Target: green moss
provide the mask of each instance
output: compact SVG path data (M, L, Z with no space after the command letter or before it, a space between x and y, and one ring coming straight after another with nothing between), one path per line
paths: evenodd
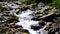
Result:
M57 11L58 10L54 8L50 10L49 11L50 16L51 15L56 13Z
M23 34L27 34L29 33L23 32Z
M18 17L17 16L13 16L13 17L8 18L8 20L18 20Z

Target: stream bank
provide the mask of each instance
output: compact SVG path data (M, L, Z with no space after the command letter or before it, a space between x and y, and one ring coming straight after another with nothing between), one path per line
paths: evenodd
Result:
M59 12L60 10L54 7L47 6L43 3L41 2L37 4L38 3L29 4L31 5L24 4L18 1L14 1L16 2L1 2L0 5L1 5L0 8L1 6L0 11L0 33L3 34L46 34L44 33L49 34L54 34L58 32L59 33L60 33L58 29L60 29L60 25L59 20L60 17L59 14L60 16ZM21 22L21 23L20 24L20 22ZM27 27L27 25L28 25L28 26Z

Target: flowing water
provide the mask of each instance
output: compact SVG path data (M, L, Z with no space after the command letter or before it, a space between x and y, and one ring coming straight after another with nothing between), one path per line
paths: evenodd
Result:
M49 33L44 30L49 24L49 23L44 22L46 23L45 26L42 26L44 27L36 31L32 29L31 30L31 25L34 25L39 23L39 21L30 20L34 17L31 15L34 11L32 11L28 9L26 11L22 11L22 13L17 15L18 14L14 13L18 18L19 16L19 21L21 21L15 24L17 25L21 25L23 28L24 29L28 30L30 34L46 34ZM13 8L16 8L18 6L15 6L14 2L12 7L11 4L9 4L7 5ZM14 9L13 11L15 11ZM44 33L44 32L45 32L46 33Z
M49 25L49 23L45 23L47 24L42 28L36 31L32 29L31 30L31 25L34 25L39 23L39 21L30 20L34 17L30 15L35 11L32 11L28 9L29 10L23 11L22 12L22 13L18 15L16 13L15 15L20 18L19 19L20 22L16 23L16 25L22 25L23 29L24 29L28 30L30 34L43 34L44 29ZM38 33L39 32L41 33Z

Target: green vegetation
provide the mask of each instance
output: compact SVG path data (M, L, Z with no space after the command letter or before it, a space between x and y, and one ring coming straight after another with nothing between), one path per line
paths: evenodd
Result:
M60 8L60 0L47 0L45 3L45 4L55 7Z
M39 2L41 1L44 2L46 5L50 5L50 6L57 7L57 8L60 8L60 0L20 0L21 2L23 2L23 3L27 3L28 5L29 3ZM9 0L0 0L0 1L9 1ZM15 0L11 0L11 1L15 1ZM17 0L16 0L17 1Z
M34 2L38 2L42 1L43 2L47 5L49 5L55 7L60 8L60 0L21 0L21 2L25 3L29 3L27 4Z

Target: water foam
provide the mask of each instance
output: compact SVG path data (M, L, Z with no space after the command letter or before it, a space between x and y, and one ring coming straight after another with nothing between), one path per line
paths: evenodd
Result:
M22 25L23 29L24 29L28 30L30 34L43 34L43 32L47 25L48 27L49 23L47 23L44 27L39 30L35 31L36 30L31 29L31 25L38 24L40 22L38 21L30 20L34 17L29 14L31 14L35 11L32 11L28 9L29 10L23 11L22 12L22 13L18 15L16 13L15 15L20 18L19 19L20 22L16 23L16 25ZM42 32L40 33L37 32Z

